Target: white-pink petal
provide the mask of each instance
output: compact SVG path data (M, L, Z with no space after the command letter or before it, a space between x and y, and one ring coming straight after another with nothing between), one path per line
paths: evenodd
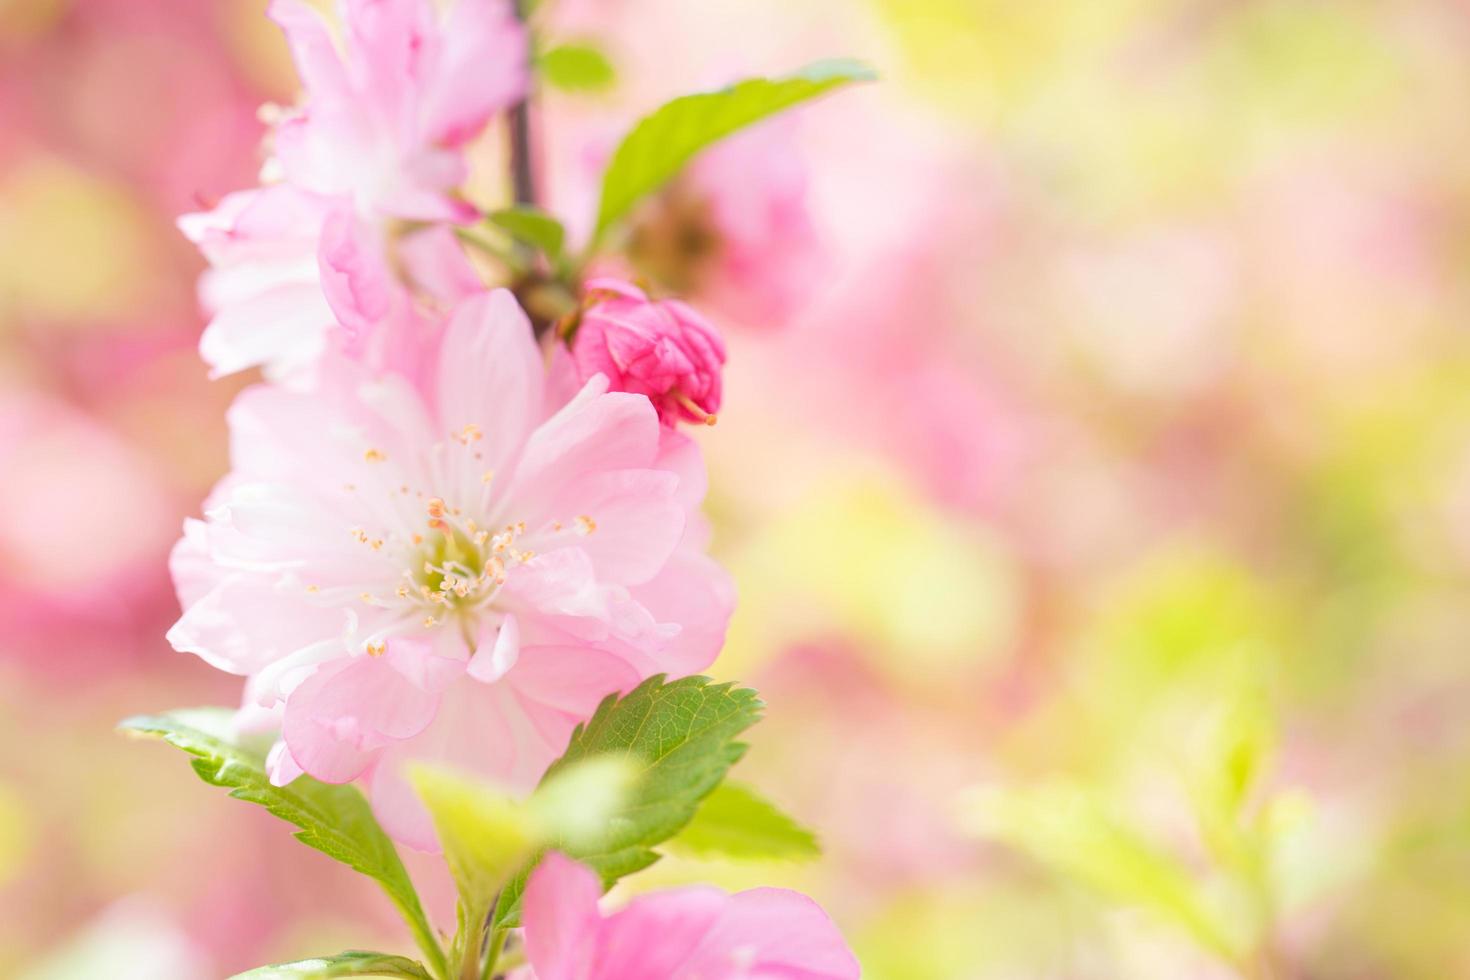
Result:
M492 683L500 679L516 665L520 652L519 629L514 615L507 615L497 629L487 620L481 628L474 653L468 664L467 673L471 678L482 683Z
M510 474L503 471L521 451L525 439L542 414L543 368L528 319L509 290L499 289L474 296L459 304L445 331L438 361L437 407L439 420L446 429L444 436L461 435L464 449L451 456L457 471L454 480L468 498L478 499L482 489L499 477L502 481Z

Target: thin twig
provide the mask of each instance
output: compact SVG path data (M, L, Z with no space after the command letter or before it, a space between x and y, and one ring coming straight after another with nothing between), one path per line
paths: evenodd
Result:
M512 107L509 114L510 136L510 165L514 197L516 204L535 205L537 200L531 141L531 104L533 87L528 88L526 96ZM513 7L516 16L524 25L527 20L528 0L515 0Z

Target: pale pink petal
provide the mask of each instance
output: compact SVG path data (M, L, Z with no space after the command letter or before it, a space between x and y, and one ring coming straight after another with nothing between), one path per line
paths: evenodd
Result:
M347 533L350 523L326 501L313 496L306 488L285 483L243 483L233 486L223 504L206 515L213 523L234 533L214 535L232 558L249 563L257 570L293 570L309 576L318 573L330 581L308 578L305 586L364 582L360 573L362 550Z
M353 56L360 87L356 95L388 119L393 135L405 142L415 137L412 119L414 100L423 84L428 50L436 38L436 16L430 0L344 0L342 6L347 45Z
M673 473L679 478L678 499L688 512L696 512L703 502L707 489L707 472L701 450L696 442L680 431L667 427L662 430L656 467Z
M677 501L678 477L662 470L620 470L595 474L543 497L536 506L516 511L533 527L546 527L524 541L531 550L547 551L571 545L591 557L600 581L634 585L655 576L683 535L687 511Z
M806 896L785 889L763 888L734 894L719 919L705 937L698 951L684 964L682 976L714 979L749 977L773 980L858 980L861 969L836 926L816 903Z
M515 500L535 501L543 508L557 508L558 501L545 502L549 495L556 495L592 474L609 470L647 468L657 456L659 429L656 413L646 398L624 392L579 396L535 431L528 444L516 476ZM589 387L599 382L589 381Z
M594 872L552 851L544 857L529 879L523 898L523 920L527 957L539 980L593 980L602 923L597 904L602 892L601 883Z
M589 717L603 698L612 693L627 693L643 678L626 660L614 654L584 647L525 647L514 670L503 681L514 690L526 714L552 752L546 762L565 749L569 736L577 723Z
M448 687L432 724L418 736L384 749L370 776L369 794L377 819L394 839L416 849L431 852L439 849L431 818L406 777L405 766L416 761L436 762L474 773L515 790L529 791L551 758L541 749L538 771L521 770L526 754L526 738L515 726L523 723L513 696L500 685L486 685L467 678Z
M483 290L483 284L451 228L444 225L433 225L421 231L406 235L398 241L398 254L412 279L444 307L453 307L469 297Z
M343 209L331 214L323 224L318 255L319 272L322 291L337 320L347 331L351 346L359 345L372 327L388 315L398 288L375 234L350 211Z
M376 750L423 733L436 716L444 689L463 672L463 663L432 656L427 644L394 638L382 655L361 655L324 666L293 691L287 701L282 734L296 763L315 777L328 782L344 782L360 776L372 762Z
M325 347L327 331L334 319L319 287L314 284L285 284L274 287L247 300L220 309L205 329L200 341L200 355L211 368L211 377L217 378L261 364L272 364L279 374L303 369L315 361Z
M363 458L366 437L355 438L331 422L331 404L320 391L296 391L276 385L254 385L241 392L227 411L230 435L230 456L235 475L249 479L240 482L294 485L318 494L337 495L345 484L363 479L369 470ZM340 513L339 528L345 528L361 515ZM228 494L217 502L229 501Z
M545 397L544 403L548 410L558 410L572 403L585 388L583 382L579 379L577 367L565 345L556 343L552 349L547 370ZM604 377L600 391L606 391L606 379Z
M374 207L386 215L412 221L445 222L468 225L478 219L480 213L473 205L446 192L467 179L469 171L458 158L452 160L454 168L449 176L444 176L446 171L439 158L421 158L401 167L403 178L411 177L415 171L434 173L434 177L418 182L408 179L404 179L381 185L372 199ZM411 166L413 162L431 163L435 166Z
M507 108L524 94L528 83L526 33L504 0L457 0L444 26L434 74L424 90L419 110L425 137L434 142L456 147L471 138L483 128L492 112Z
M166 638L176 651L192 653L219 669L236 674L252 674L309 643L335 635L340 626L340 611L288 600L284 590L265 576L236 573L224 575L210 590L184 607L181 617L169 630Z
M218 584L225 573L210 561L208 550L208 532L206 523L190 517L184 521L183 535L170 552L169 568L180 606L186 608L201 599Z
M516 665L520 651L519 631L516 618L512 615L507 615L497 630L487 621L482 627L478 637L476 649L466 671L470 677L483 683L492 683L500 679Z
M449 324L441 348L438 372L438 417L449 432L469 436L470 442L450 458L458 471L453 481L478 497L478 490L486 485L485 473L494 475L518 453L540 414L543 370L529 321L509 290L499 289L471 297L459 306Z
M216 264L247 262L275 262L310 254L324 217L334 204L331 200L284 183L228 194L211 210L183 215L176 221L182 233L201 250L209 261Z
M283 722L282 739L296 766L324 782L339 783L351 781L369 769L385 740L371 740L351 716L341 716L346 692L369 694L370 686L361 675L352 673L353 660L339 659L322 665L292 692L287 701Z
M685 547L674 552L655 578L631 590L631 597L659 622L679 624L679 633L662 645L657 655L658 669L677 677L700 672L712 663L722 648L736 599L733 581L721 566L703 553Z
M510 569L502 594L502 606L518 611L523 629L536 634L523 642L544 642L547 635L560 635L585 642L618 641L641 650L656 650L678 627L663 628L637 602L630 599L626 589L599 581L590 557L578 547L565 547L543 554Z
M304 770L296 763L283 739L277 739L267 755L266 768L271 784L275 786L284 786L304 774Z
M600 945L593 980L652 980L656 978L686 978L702 980L719 980L719 975L707 976L687 970L685 964L700 946L731 900L731 896L711 887L688 887L641 896L602 923Z
M281 27L286 36L298 74L313 97L326 100L345 100L351 98L351 89L340 58L324 21L307 5L299 0L272 0L267 15Z

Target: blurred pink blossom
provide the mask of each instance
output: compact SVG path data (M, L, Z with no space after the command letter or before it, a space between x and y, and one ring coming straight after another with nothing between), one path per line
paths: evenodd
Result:
M153 462L117 434L85 413L47 396L16 390L0 394L0 548L0 652L48 675L82 673L91 677L135 663L152 644L151 636L166 602L166 582L156 573L172 532L170 488ZM110 651L110 657L98 657L98 648Z
M242 724L284 722L284 740L272 756L274 778L285 782L303 770L335 783L366 776L379 816L398 839L425 849L435 842L425 814L397 772L400 759L438 757L521 787L534 782L599 698L656 673L690 674L710 664L720 647L734 600L725 574L700 551L702 529L695 511L704 493L703 461L689 439L661 427L646 397L608 391L606 378L594 375L568 403L555 399L527 320L508 291L501 290L464 301L447 326L424 388L397 373L376 375L340 358L325 372L320 393L264 386L246 390L230 413L233 470L206 504L207 521L190 521L171 562L184 613L168 637L221 669L250 676Z
M179 226L214 266L201 281L201 300L213 318L201 341L201 354L218 376L262 364L276 377L300 375L334 339L349 353L362 353L370 326L390 316L408 315L409 298L390 274L386 240L396 220L459 222L473 220L477 211L457 194L469 174L462 147L483 128L492 114L518 99L526 86L526 34L503 0L459 0L442 21L429 0L344 0L341 11L346 47L339 52L322 18L298 0L275 0L270 13L285 32L306 91L305 102L276 121L265 177L285 181L230 195L208 212L183 216Z
M857 980L861 969L834 924L814 901L796 892L769 887L730 894L708 887L689 887L642 896L606 918L597 909L602 886L593 872L554 852L541 862L526 888L524 903L525 940L529 965L516 973L518 980L773 980Z
M697 156L686 171L643 212L643 220L636 226L631 247L635 261L673 289L748 327L777 327L786 325L816 291L827 263L807 203L807 171L797 148L795 127L787 117L768 122L719 143Z
M585 285L587 300L570 347L579 377L584 380L602 374L614 389L648 396L665 425L672 426L681 421L712 423L721 403L722 382L721 373L726 355L725 344L714 326L692 308L677 300L652 301L642 290L621 280L606 277L589 280Z
M274 150L285 180L319 194L350 195L362 211L418 220L461 220L474 217L474 209L450 194L468 175L460 149L482 129L492 114L517 100L526 87L526 36L505 0L459 0L442 20L429 0L346 0L340 5L346 50L339 52L323 20L300 0L274 0L269 14L284 29L306 91L305 104L285 117L276 128Z

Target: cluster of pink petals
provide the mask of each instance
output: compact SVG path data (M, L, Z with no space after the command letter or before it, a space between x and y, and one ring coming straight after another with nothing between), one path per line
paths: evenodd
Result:
M509 292L499 290L462 299L415 372L376 371L348 358L326 357L311 391L266 384L244 391L230 412L232 471L207 501L205 521L190 521L171 565L185 613L169 634L172 645L249 679L244 724L281 725L282 737L271 757L272 778L284 783L303 771L329 782L365 779L376 811L390 834L411 845L432 850L433 829L401 775L405 759L432 758L523 788L534 783L601 697L657 673L685 676L709 665L722 643L734 596L724 573L702 553L704 530L697 512L704 490L703 462L691 441L660 423L648 398L610 390L605 376L591 377L568 401L565 379L547 370L526 318Z
M339 9L343 36L340 50L322 17L299 0L275 0L269 12L285 32L307 94L301 106L285 112L274 127L266 187L230 194L212 210L182 217L180 227L212 264L201 281L201 299L213 318L201 341L201 354L217 376L262 364L275 377L292 377L309 368L332 343L354 355L363 352L369 327L389 316L407 316L408 298L388 274L384 239L396 219L433 223L472 221L478 212L456 194L468 175L462 147L481 131L493 113L519 99L526 86L526 36L505 0L457 0L442 18L431 0L343 0Z
M581 379L604 375L614 389L643 395L653 402L663 423L672 426L681 421L710 423L720 407L725 346L717 330L698 312L678 300L653 301L635 286L614 278L596 278L585 283L586 300L571 346L572 358Z
M731 895L709 887L691 887L650 894L633 900L617 913L604 917L597 908L602 886L593 872L553 852L534 871L524 896L523 915L528 966L512 975L521 980L857 980L861 969L833 923L814 901L790 890L762 888Z

